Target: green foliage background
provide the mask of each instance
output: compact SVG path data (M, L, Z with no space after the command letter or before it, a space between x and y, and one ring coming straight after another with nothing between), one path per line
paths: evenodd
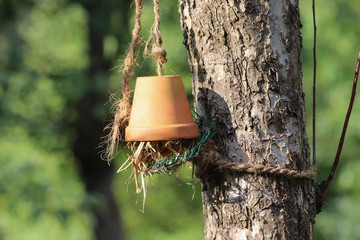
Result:
M72 105L90 88L96 89L97 94L106 95L108 89L114 93L120 86L120 80L116 70L109 69L109 76L99 76L94 85L90 85L85 73L89 66L87 29L88 13L77 1L57 0L0 0L0 240L45 239L94 239L92 228L96 221L90 209L103 210L101 196L88 195L80 178L71 145L76 133L71 124L78 118L77 109ZM348 0L335 1L317 0L318 54L318 82L317 141L318 163L320 171L319 181L323 180L329 172L335 153L350 95L357 54L360 44L360 2ZM138 204L134 184L125 185L130 173L123 173L116 175L113 187L117 200L127 239L175 239L201 239L203 225L199 182L191 178L191 170L185 166L172 176L155 176L149 184L145 212L141 212L141 196ZM316 239L360 239L360 229L356 226L360 219L360 181L356 178L360 173L360 126L356 123L360 117L360 106L357 98L354 108L338 173L328 195L327 204L316 219L315 231ZM191 95L191 83L187 61L187 53L183 44L176 1L161 1L162 29L169 58L164 73L182 75L187 92ZM312 44L313 36L311 1L300 1L302 21L304 90L306 94L308 135L311 140ZM106 36L104 43L104 54L115 66L120 65L130 38L130 33L121 16L114 14L112 26L118 28L118 32ZM155 66L150 58L145 61L141 56L132 83L138 75L155 75ZM152 22L151 1L145 1L145 11L142 18L144 24L143 37L147 38ZM104 119L109 106L101 101L93 116ZM127 153L124 149L112 163L119 167ZM108 28L98 19L100 27ZM132 17L132 9L126 17Z

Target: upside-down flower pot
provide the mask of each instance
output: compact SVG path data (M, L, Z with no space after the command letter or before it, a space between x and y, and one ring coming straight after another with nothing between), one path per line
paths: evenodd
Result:
M194 123L182 80L180 76L157 76L155 77L138 77L136 83L134 97L131 112L129 124L125 131L125 141L162 141L180 139L189 139L198 137L198 126Z

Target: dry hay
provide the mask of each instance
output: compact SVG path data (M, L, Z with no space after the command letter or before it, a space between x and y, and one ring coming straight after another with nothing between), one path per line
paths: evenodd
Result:
M134 174L137 192L141 192L137 179L140 173L145 176L150 176L155 173L161 172L162 173L172 173L172 167L185 163L191 166L188 162L181 161L185 158L176 158L176 156L182 156L186 155L187 150L192 148L195 142L193 139L189 140L181 139L179 140L162 141L140 142L128 142L128 146L132 153L128 158L122 165L117 172L121 172L133 166L134 170ZM173 161L170 164L167 160L169 159L178 159L178 163ZM171 169L169 172L169 168Z
M148 179L155 173L172 173L175 171L176 167L184 163L191 167L191 163L184 161L186 158L186 154L189 149L193 148L195 141L194 139L181 139L179 140L162 141L140 142L128 142L128 147L131 151L131 154L118 170L118 173L126 170L132 167L133 169L128 183L130 183L132 178L134 179L136 188L136 193L140 194L143 191L143 209L145 204ZM139 175L140 176L141 184L139 181Z

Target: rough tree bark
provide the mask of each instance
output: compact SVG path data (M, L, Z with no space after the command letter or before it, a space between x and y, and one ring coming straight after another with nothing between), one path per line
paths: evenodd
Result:
M304 96L302 90L300 19L297 0L180 0L181 21L183 29L184 43L188 50L197 112L206 120L217 123L219 131L214 139L217 149L223 158L235 162L259 164L302 171L309 168L309 149L305 128ZM313 225L316 212L315 205L315 182L311 179L294 179L268 174L258 174L238 173L230 171L219 171L208 166L205 170L200 164L199 174L202 184L202 191L204 218L204 239L313 239Z

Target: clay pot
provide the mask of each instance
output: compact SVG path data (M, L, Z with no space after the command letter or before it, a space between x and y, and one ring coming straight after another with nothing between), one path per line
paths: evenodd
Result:
M156 141L180 139L189 139L198 137L198 126L194 123L182 80L180 76L158 76L154 77L138 77L136 83L134 96L129 124L125 131L125 141Z

